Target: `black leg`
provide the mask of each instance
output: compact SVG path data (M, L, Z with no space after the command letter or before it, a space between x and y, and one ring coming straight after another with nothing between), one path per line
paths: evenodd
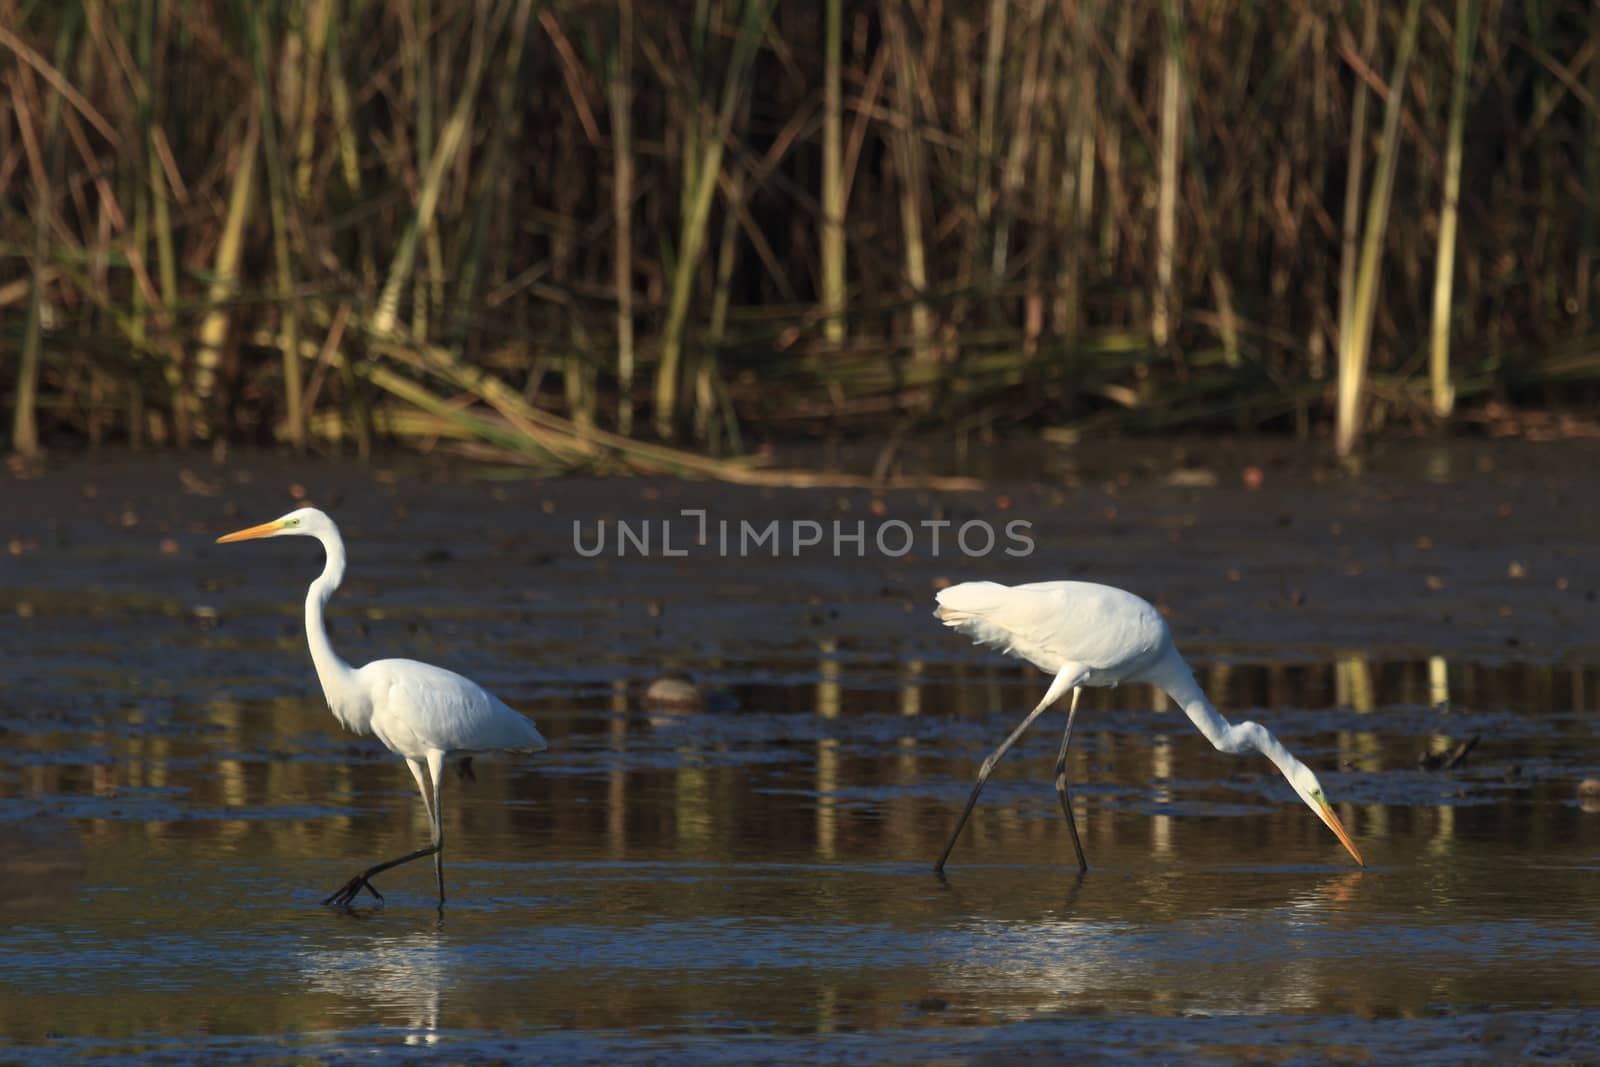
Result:
M382 872L427 856L436 854L439 850L439 845L431 845L401 857L377 864L357 874L338 890L323 901L323 905L334 905L347 908L360 893L364 889L380 902L384 899L370 883L371 878Z
M1041 701L992 754L983 762L976 782L958 822L943 852L934 867L934 872L941 874L951 852L974 807L983 788L997 763L1041 713L1070 689L1075 689L1088 672L1085 668L1070 663L1065 665L1055 677Z
M963 811L943 852L933 868L936 873L942 873L944 866L990 775L998 762L1048 705L1042 701L982 764L976 782Z
M363 889L382 904L384 898L369 881L373 876L393 868L430 855L435 856L440 909L443 903L442 860L442 834L437 801L439 780L443 752L428 755L427 771L431 773L434 800L430 802L423 761L407 756L407 764L417 784L430 825L432 844L401 857L377 864L357 874L338 890L323 901L323 905L349 906Z
M1066 764L1072 727L1080 694L1082 688L1074 688L1067 723L1055 768L1055 786L1059 801L1068 826L1079 867L1080 874L1087 872L1088 868L1073 814L1066 777Z

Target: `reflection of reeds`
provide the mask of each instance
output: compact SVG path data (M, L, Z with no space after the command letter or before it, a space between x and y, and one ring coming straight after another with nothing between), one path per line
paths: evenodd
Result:
M692 436L695 448L736 453L750 433L881 427L884 419L1032 420L1062 434L1174 425L1338 421L1341 448L1356 442L1364 394L1418 417L1508 389L1565 399L1600 381L1589 325L1600 150L1591 148L1597 67L1554 26L1593 24L1577 0L1479 12L1482 2L1218 7L998 0L955 7L912 0L832 0L797 14L766 0L698 0L682 9L636 0L603 10L570 3L293 0L219 20L172 0L27 6L0 26L7 65L0 96L0 301L16 325L1 336L14 447L64 432L162 443L231 435L326 447L373 431L425 444L443 417L458 431L504 420L493 404L397 363L386 346L439 348L565 425L526 450L585 459L588 430ZM1454 50L1424 48L1417 34L1445 26L1454 7ZM1468 131L1505 130L1504 153L1474 153ZM1340 347L1340 391L1324 389L1324 347Z

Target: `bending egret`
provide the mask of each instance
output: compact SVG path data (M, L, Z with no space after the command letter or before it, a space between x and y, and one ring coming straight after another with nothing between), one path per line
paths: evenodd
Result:
M301 508L271 522L219 537L218 544L276 536L308 536L321 541L327 558L322 574L310 584L305 603L305 622L311 656L329 708L344 727L358 735L372 733L391 751L405 758L416 781L432 831L432 844L409 854L371 866L354 877L322 903L348 906L363 888L381 902L383 898L369 880L380 872L430 855L434 855L440 908L445 901L442 873L443 840L439 794L441 768L450 754L491 751L534 752L547 746L533 723L467 678L435 666L407 659L383 659L354 670L333 651L324 624L323 609L342 580L347 556L337 527L330 517L316 508ZM432 800L424 776L424 764L431 779Z
M1041 701L984 763L956 828L934 869L941 872L993 768L1026 729L1049 706L1070 690L1072 700L1055 770L1055 786L1070 832L1081 872L1088 869L1073 817L1066 781L1066 760L1080 687L1140 682L1156 685L1174 699L1217 750L1234 755L1256 750L1270 759L1313 812L1331 829L1360 866L1365 863L1327 800L1314 773L1287 750L1267 729L1252 721L1230 724L1209 702L1173 643L1166 621L1152 605L1131 593L1105 585L1071 581L1052 581L1010 587L990 582L968 582L939 591L935 617L978 642L1024 658L1055 677Z

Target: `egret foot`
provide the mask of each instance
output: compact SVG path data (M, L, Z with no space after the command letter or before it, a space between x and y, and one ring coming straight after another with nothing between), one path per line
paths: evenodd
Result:
M381 904L385 899L370 883L370 878L385 871L427 856L440 854L442 847L442 836L438 843L419 849L402 857L376 864L357 874L339 890L325 899L324 904L348 907L364 887ZM438 873L441 906L443 901L442 869Z
M373 887L368 879L368 871L355 876L339 889L322 902L325 907L331 905L343 908L348 907L364 888L381 905L384 901L383 896Z

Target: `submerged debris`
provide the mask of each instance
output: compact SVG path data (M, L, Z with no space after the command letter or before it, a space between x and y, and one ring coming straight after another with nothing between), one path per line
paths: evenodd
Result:
M1481 735L1475 734L1469 738L1458 743L1447 752L1435 753L1424 752L1419 755L1417 761L1419 767L1427 771L1446 770L1455 770L1464 763L1468 755L1478 742Z

